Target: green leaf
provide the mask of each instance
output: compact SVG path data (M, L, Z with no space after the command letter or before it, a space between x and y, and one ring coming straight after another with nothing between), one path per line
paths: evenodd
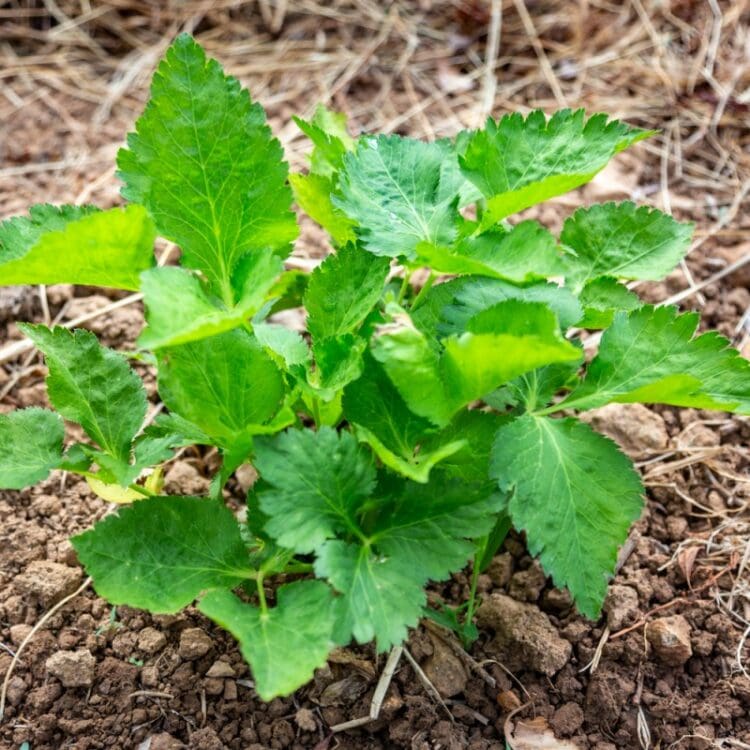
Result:
M474 546L470 539L489 533L494 523L494 514L502 503L500 495L489 495L484 488L458 482L424 485L406 483L401 496L381 513L366 544L359 545L336 540L326 542L318 552L315 568L316 575L327 578L342 595L343 621L338 630L351 633L360 644L376 638L378 651L382 651L405 640L407 628L416 625L426 600L423 588L428 579L441 580L462 566L473 553Z
M546 305L557 315L561 328L566 329L577 323L583 315L581 304L569 290L551 283L538 283L520 287L498 279L469 277L464 280L460 287L455 287L455 292L443 306L439 314L440 321L437 330L443 336L466 332L469 320L479 313L501 302L508 300L517 300L521 302L542 303Z
M232 279L238 262L247 253L268 248L284 254L297 233L281 146L271 135L261 106L254 104L235 78L225 75L216 60L207 60L204 51L189 35L181 34L167 51L154 76L149 103L128 140L128 147L118 154L119 175L124 182L123 197L146 206L154 219L159 233L182 247L182 264L204 272L214 293L231 307L241 295L244 279Z
M443 339L444 352L440 353L434 350L425 336L414 328L408 318L402 315L394 323L382 327L371 344L374 357L379 361L411 410L440 426L445 426L457 410L522 374L548 364L578 360L580 356L579 350L561 336L555 314L546 305L510 299L499 303L473 316L466 324L468 332Z
M315 669L324 665L329 652L333 648L334 601L330 587L319 581L299 581L280 587L277 591L277 605L266 612L241 600L228 591L212 591L202 598L198 606L201 612L229 631L239 640L241 652L251 666L257 692L265 702L281 695L288 695L311 680Z
M356 151L344 156L344 170L339 174L341 195L334 196L334 204L358 224L357 233L366 250L381 256L414 258L419 244L451 245L456 235L456 223L460 217L456 209L461 178L458 170L452 171L446 166L455 156L452 145L446 140L427 143L394 135L360 137Z
M177 497L158 497L136 502L99 522L96 526L71 540L79 558L93 579L97 593L114 604L125 604L159 613L174 613L191 603L201 592L212 589L235 587L253 574L239 526L232 513L221 502L199 498Z
M316 108L313 118L310 122L298 117L293 117L294 121L300 129L314 143L314 149L310 157L312 174L324 176L332 176L342 167L344 155L355 148L356 141L348 134L346 116L342 113L333 112L320 103Z
M329 255L323 263L314 270L310 278L304 298L304 303L308 313L307 327L313 337L317 340L355 332L380 299L389 270L388 258L379 258L363 251L354 244L343 246L336 254Z
M328 232L336 245L342 246L357 239L354 230L354 222L334 206L332 196L335 190L335 184L331 178L312 173L307 175L296 173L289 175L289 180L294 192L295 198L301 209Z
M577 324L580 328L595 329L606 329L613 323L615 313L619 311L629 312L640 307L642 303L639 297L618 281L611 277L604 276L588 282L579 295L579 299L585 310L584 316Z
M564 256L566 281L579 290L592 280L604 276L620 279L661 280L681 261L689 249L694 225L678 222L670 216L647 206L638 207L632 202L615 203L611 202L580 209L565 221L560 241L576 253Z
M279 358L287 369L307 363L310 359L311 355L308 345L299 333L282 325L261 322L253 324L253 331L260 344Z
M133 290L139 289L139 273L154 265L153 249L155 237L154 224L143 207L135 205L101 212L91 207L37 205L31 208L29 217L15 217L0 224L0 285L27 284L50 284L63 283L100 286Z
M678 314L677 308L645 306L629 314L617 313L613 325L603 335L597 355L589 365L585 379L557 408L591 409L613 401L656 403L750 414L750 362L729 346L729 341L714 331L695 336L699 316L694 313Z
M344 395L343 406L346 419L354 426L358 439L368 444L384 464L395 471L417 482L427 482L432 468L460 450L465 444L461 435L453 433L449 426L439 440L427 437L436 430L429 421L411 412L379 364L369 356L365 360L364 375L348 386Z
M0 444L2 448L0 455L0 489L22 489L46 478L51 470L58 467L63 459L64 424L61 418L56 414L48 410L33 407L0 415Z
M575 419L549 419L526 415L515 420L498 431L493 450L491 472L502 490L511 494L507 507L515 528L526 531L529 552L539 556L543 566L558 586L567 586L573 595L579 610L592 619L597 619L606 594L608 577L613 575L619 546L626 540L630 525L641 513L643 489L638 475L631 463L612 441Z
M517 113L506 115L500 121L488 120L484 130L462 133L458 140L459 161L463 174L478 187L487 200L481 226L487 227L512 214L583 185L605 166L614 155L635 143L653 134L615 120L609 121L605 114L595 114L586 121L584 111L564 109L557 112L548 120L539 109L525 117Z
M234 442L241 441L276 414L282 404L285 388L281 372L252 335L243 330L237 330L184 345L160 350L158 380L160 394L167 407L198 427L220 445L229 449Z
M248 255L243 267L250 281L237 304L229 308L210 296L198 277L188 270L175 267L155 268L141 275L141 288L145 297L147 326L139 338L139 346L153 350L168 346L175 346L222 333L241 326L262 308L273 285L282 270L282 260L268 249Z
M270 517L265 531L281 545L301 553L311 553L326 540L343 531L356 530L355 514L361 502L370 495L374 487L375 473L371 459L360 449L354 436L346 432L339 434L333 429L325 427L316 432L309 430L291 430L269 439L257 439L255 465L268 487L259 496L260 509Z
M548 230L535 221L526 220L507 230L498 226L479 235L462 238L453 247L435 246L426 243L417 247L420 258L436 272L455 274L474 274L523 283L545 277L560 275L563 268L555 239Z
M332 399L335 394L361 375L363 367L362 356L367 344L365 340L350 334L323 339L314 343L313 350L316 368L308 374L308 383L314 388L320 390L326 401Z
M80 424L91 439L116 460L129 464L132 441L142 425L147 409L147 397L141 381L122 355L100 345L93 333L81 329L73 331L60 327L50 329L40 325L21 324L20 328L44 354L49 370L47 385L50 401L58 412L68 420Z

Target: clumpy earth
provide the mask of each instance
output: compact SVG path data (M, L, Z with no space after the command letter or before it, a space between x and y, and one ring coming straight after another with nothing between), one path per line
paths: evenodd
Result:
M591 423L614 439L640 464L649 492L648 505L624 547L601 621L591 623L575 613L568 593L555 588L526 550L523 537L513 532L480 580L479 639L467 654L453 636L430 622L413 631L406 647L425 678L403 657L384 699L379 719L358 729L333 734L332 726L366 715L386 658L363 646L336 650L311 683L291 697L263 703L254 692L252 677L232 638L191 609L174 616L156 616L126 607L113 608L86 587L47 622L26 648L9 683L5 718L0 727L0 748L18 750L26 741L32 750L131 748L139 750L262 750L266 748L378 748L502 750L505 738L517 748L534 747L545 736L553 749L609 750L642 748L640 737L650 737L651 747L710 748L721 738L750 743L750 679L739 669L737 655L742 629L732 597L742 599L741 556L749 525L744 510L750 494L747 472L748 422L691 410L614 405L591 414ZM79 588L86 578L66 537L84 529L109 510L81 480L58 473L33 490L0 493L0 673L4 674L17 648L46 610ZM205 493L216 456L189 450L166 468L166 487L171 493ZM2 410L46 402L42 366L23 370L1 403ZM113 312L93 325L110 345L129 346L141 326L138 307ZM469 570L431 588L430 599L459 604L468 594ZM52 297L76 315L94 303L69 288L54 288ZM242 477L230 483L229 502L240 506ZM27 297L31 317L39 312Z

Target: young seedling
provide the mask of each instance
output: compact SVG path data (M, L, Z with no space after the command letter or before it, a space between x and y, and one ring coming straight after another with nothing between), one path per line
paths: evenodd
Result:
M42 480L55 468L85 476L100 495L124 505L72 542L99 593L111 602L171 614L190 604L236 635L263 699L288 694L310 679L335 644L375 642L380 652L401 643L426 610L425 587L474 562L470 601L458 610L431 610L432 616L472 640L477 575L489 563L511 525L525 532L529 548L558 586L567 586L582 614L598 618L619 548L642 508L643 488L637 471L614 443L577 418L576 413L614 402L646 402L750 414L750 365L717 333L696 334L698 315L643 303L623 282L661 279L681 261L690 246L692 227L653 209L626 202L581 207L567 219L558 238L535 220L508 217L586 183L617 153L652 134L598 114L587 118L582 111L510 116L432 143L391 135L349 136L342 116L320 108L311 121L296 121L313 143L309 173L289 175L280 144L271 136L262 108L187 35L177 38L155 74L149 103L117 159L125 208L39 206L0 225L0 284L88 284L143 292L147 319L137 345L154 362L165 412L144 429L148 401L142 384L123 356L105 348L87 331L22 324L21 329L46 356L51 410L32 408L0 415L0 486L17 490ZM209 498L162 496L153 470L186 445L216 446L223 458ZM335 251L310 274L284 268L298 232L292 199L329 233ZM249 461L259 473L242 522L222 502L223 487L236 469ZM180 245L180 265L156 267L152 248L157 235ZM304 305L308 332L303 336L274 322L275 312ZM591 330L603 331L594 359L585 361L582 342ZM88 440L65 447L65 420L80 425ZM413 271L427 267L431 275L418 292L409 281Z

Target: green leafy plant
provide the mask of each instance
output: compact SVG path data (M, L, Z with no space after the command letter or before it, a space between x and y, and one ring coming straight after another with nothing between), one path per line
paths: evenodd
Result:
M651 133L583 111L509 116L432 144L394 135L349 136L342 116L320 107L310 121L296 120L313 145L308 173L290 175L260 106L188 36L179 36L157 69L147 107L117 159L125 209L41 205L0 225L0 283L75 283L142 291L147 323L137 344L156 369L164 411L148 426L145 388L122 354L102 347L90 332L23 324L21 328L47 358L49 399L57 412L34 408L0 415L0 487L22 489L59 468L84 476L102 497L129 503L72 541L98 592L110 601L168 614L191 604L237 636L264 699L292 691L309 679L335 644L375 641L379 651L398 645L425 612L472 640L477 580L513 524L558 586L568 586L581 613L598 617L620 545L641 511L643 490L638 474L615 444L575 417L576 412L614 402L649 402L750 413L750 365L716 333L696 334L697 315L643 304L624 281L663 278L687 252L693 229L656 210L619 202L580 208L567 219L558 239L534 219L510 221L509 216L586 183L615 155ZM223 457L208 498L159 496L158 467L187 445L215 446ZM334 251L309 275L286 264L298 232L292 200L329 232ZM473 560L471 597L458 609L428 609L424 586L463 568ZM224 488L236 468L251 462L259 474L242 515L226 506ZM152 246L157 235L180 245L179 265L156 265ZM274 321L276 312L304 306L308 316L305 336ZM80 425L88 441L66 445L64 420ZM597 353L586 362L583 341L592 330L603 330ZM418 268L430 273L419 287L410 280Z

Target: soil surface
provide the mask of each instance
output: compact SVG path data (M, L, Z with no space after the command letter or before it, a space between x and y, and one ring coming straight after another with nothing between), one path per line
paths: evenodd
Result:
M335 734L331 727L366 715L387 657L365 646L337 650L311 683L289 698L262 703L234 640L192 609L167 618L108 604L86 587L37 631L15 669L0 730L0 750L177 750L349 749L472 750L533 749L750 748L750 650L742 638L750 620L750 490L750 421L712 412L613 405L589 417L637 461L648 489L648 502L623 551L602 619L593 623L574 613L568 594L553 587L514 532L480 580L479 639L467 654L447 632L425 623L412 633L375 722ZM488 4L472 2L409 2L389 16L376 4L341 2L290 13L277 29L267 2L223 4L212 14L189 2L180 18L122 0L57 37L50 32L66 20L50 19L41 4L27 3L1 30L11 45L4 61L11 87L0 107L11 137L0 136L0 214L16 213L32 200L117 202L117 186L110 168L115 148L143 102L145 84L159 43L188 22L271 109L271 121L277 133L327 87L336 106L347 111L357 127L435 136L473 123L482 94L472 67L485 55ZM656 147L625 154L582 192L536 213L553 230L579 201L648 198L697 223L699 244L683 268L661 283L638 287L648 301L663 301L738 261L750 250L747 204L747 86L739 54L749 33L745 4L720 2L720 21L701 2L633 3L528 2L534 38L516 3L504 3L495 113L528 105L554 109L561 101L627 115L636 123L665 130ZM86 582L67 539L110 511L83 483L58 473L31 491L0 493L0 672L4 676L19 645L49 608ZM0 288L0 347L20 337L14 320L65 321L100 310L124 295L60 286L45 290ZM680 300L683 308L700 308L703 328L717 328L750 354L746 327L750 305L750 264ZM31 355L0 364L0 411L46 403L43 366ZM166 488L169 493L205 493L217 456L190 449L168 466ZM131 349L144 320L137 302L86 322L106 345ZM458 604L469 595L468 570L431 589L431 597ZM301 246L307 256L325 253L319 234L307 232ZM78 2L49 3L71 19L82 12ZM228 501L242 503L240 481L231 481ZM153 400L153 374L139 366ZM674 48L653 48L655 40L676 39ZM540 61L540 44L558 81ZM719 27L721 44L704 41ZM302 163L294 141L290 158Z

